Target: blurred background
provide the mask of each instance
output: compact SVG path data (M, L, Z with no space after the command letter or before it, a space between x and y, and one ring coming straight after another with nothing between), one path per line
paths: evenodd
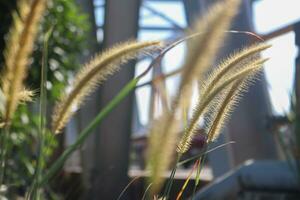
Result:
M215 142L214 147L225 144L223 147L209 153L201 175L202 187L210 184L211 189L217 177L234 176L235 168L246 162L248 166L257 161L292 160L299 158L299 141L294 126L297 113L297 105L300 75L297 63L299 59L298 47L300 43L300 23L299 1L291 0L243 0L239 13L232 25L232 30L254 32L273 46L262 55L271 59L265 64L264 72L241 101L219 139ZM182 43L165 55L159 67L152 69L140 82L134 93L124 101L111 113L88 139L81 149L74 153L64 166L64 170L54 181L56 190L65 194L65 199L116 199L131 179L139 177L124 194L123 199L141 199L145 186L146 173L144 169L145 153L147 146L147 130L152 121L162 111L163 99L160 89L164 88L168 100L175 94L179 81L179 70L185 58L186 44ZM207 8L219 0L73 0L52 0L40 30L44 31L54 24L53 36L49 43L49 79L47 86L51 93L49 99L57 99L64 86L72 81L74 74L80 65L96 53L117 43L130 39L172 41L182 36L198 17L207 11ZM77 135L125 84L134 77L139 75L149 66L151 59L147 58L123 66L121 71L102 85L70 122L52 149L54 156L59 154L61 150L75 141ZM249 34L237 33L229 33L220 52L219 59L241 48L258 40ZM5 23L0 27L0 52L4 47L4 39L11 21L10 13L15 7L15 0L0 0L0 20ZM39 76L38 65L42 40L40 39L37 44L28 81L29 87L38 88ZM190 172L193 163L180 167L175 177L174 191L179 189ZM200 127L199 135L195 138L191 150L184 156L188 158L198 154L203 144ZM26 118L34 118L26 108L22 108L18 117L26 124ZM244 199L254 199L255 194L242 187L241 191L247 191ZM26 139L20 139L26 152L31 139ZM277 192L284 195L296 192L288 189L280 191L274 186ZM12 174L19 174L16 162L12 167ZM27 124L25 130L34 130L35 124ZM16 125L16 132L24 132L21 127ZM192 100L196 98L197 93L196 88ZM156 76L160 77L159 81L153 81ZM26 160L19 161L24 164ZM0 62L4 62L1 56ZM232 141L236 143L226 144Z

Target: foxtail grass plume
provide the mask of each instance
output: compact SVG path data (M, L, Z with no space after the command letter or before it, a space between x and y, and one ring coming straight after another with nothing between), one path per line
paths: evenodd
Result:
M229 29L231 21L237 12L240 0L225 0L214 5L196 24L192 30L192 32L202 33L198 36L191 40L186 61L183 67L181 82L177 94L172 102L170 111L164 113L160 120L154 122L150 132L147 169L148 168L151 174L150 181L154 183L151 188L153 194L154 193L158 192L163 181L161 177L162 173L170 166L172 154L176 148L176 145L178 141L178 135L179 129L178 124L178 120L175 115L181 110L181 107L184 103L184 98L190 95L193 81L198 79L198 77L202 77L214 60L218 50L225 36L225 32Z
M193 115L192 119L190 121L189 125L186 129L181 141L178 146L177 151L183 153L187 151L190 145L191 140L196 132L199 120L201 115L205 112L209 112L207 104L209 103L211 108L215 108L222 103L225 96L221 94L217 94L214 98L207 100L205 98L209 97L209 93L213 91L216 87L224 85L224 81L234 74L242 70L255 65L261 65L265 60L258 59L258 54L262 51L270 47L270 45L261 43L263 44L255 44L245 48L238 52L232 55L228 58L221 62L221 64L213 69L206 77L199 81L200 94L198 100L198 104L195 109ZM202 102L208 102L204 106Z
M213 83L218 85L210 91L204 96L199 97L198 103L196 105L194 109L192 117L179 143L177 148L177 152L181 153L185 153L190 147L191 142L193 138L196 133L197 127L201 116L205 115L205 112L210 111L212 107L218 107L223 104L226 99L227 94L230 87L237 81L241 81L247 83L254 79L256 74L262 69L263 63L268 59L262 59L258 58L257 60L251 61L238 71L233 74L229 75L224 79L220 79L218 83ZM224 124L224 121L219 120L218 123L221 123L216 127L221 127L221 124ZM224 116L222 119L225 119L229 114L223 112ZM215 115L223 114L216 111ZM231 105L229 102L225 102L226 104ZM231 109L226 109L225 111L229 111ZM242 87L246 88L247 84ZM213 138L216 139L215 135ZM217 71L222 72L222 71L219 70ZM225 107L230 108L232 107Z
M87 96L94 91L96 87L110 76L120 69L120 65L127 62L132 59L136 58L139 54L145 54L149 53L160 46L162 44L158 41L146 42L142 42L130 41L132 42L127 42L117 45L101 54L97 55L78 72L75 78L74 82L74 86L70 93L63 96L59 102L55 105L52 121L52 131L55 133L59 133L66 124L70 118L74 113L74 107L79 107Z
M213 141L218 137L221 132L222 128L228 120L232 111L239 101L241 99L242 93L246 91L249 85L247 82L247 79L241 79L236 81L235 81L229 90L227 91L225 96L223 100L218 107L214 110L212 115L213 117L211 120L210 124L207 128L206 126L207 132L207 143L209 143Z
M7 44L4 55L5 55L5 63L3 76L2 83L2 87L4 95L6 100L4 119L7 123L11 118L17 107L20 102L21 93L24 87L23 84L25 78L27 74L27 66L29 62L29 57L32 52L36 34L38 29L39 21L41 20L46 4L45 0L34 0L30 1L24 0L20 0L18 3L18 11L19 15L14 11L13 18L13 25L9 32L8 36Z
M193 38L188 42L188 52L187 56L186 61L183 67L182 78L182 83L178 91L178 96L182 96L183 98L190 95L192 89L191 84L193 81L203 77L210 67L214 61L218 51L222 44L225 39L227 29L230 29L231 22L233 18L237 13L240 2L240 0L225 0L224 2L217 3L213 6L209 10L200 20L196 22L194 26L189 32L193 34L194 33L202 33L198 36ZM180 104L180 98L175 100Z
M211 70L213 71L204 78L199 80L199 84L200 96L205 96L214 88L212 87L216 87L217 83L222 83L221 79L224 79L233 73L239 70L252 61L256 60L259 55L259 53L271 47L271 45L263 43L256 43L239 51L228 57L228 58L221 62L221 64Z

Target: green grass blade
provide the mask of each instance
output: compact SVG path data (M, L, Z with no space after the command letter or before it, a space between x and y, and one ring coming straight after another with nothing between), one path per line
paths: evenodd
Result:
M1 187L4 183L5 171L7 155L8 145L9 133L9 129L6 125L1 131L0 133L1 135L1 144L0 148L1 154L0 173L0 185Z
M50 38L53 31L53 27L51 27L46 33L44 37L43 49L42 56L41 77L40 88L40 93L39 112L39 116L40 120L39 123L39 133L38 138L39 142L38 157L37 163L33 180L33 183L29 192L29 197L31 196L35 199L39 199L38 188L38 184L37 186L38 181L40 178L42 173L44 156L43 157L44 143L44 137L46 129L46 125L45 120L47 116L46 115L47 109L46 111L47 103L47 92L46 87L47 77L47 73L48 51L48 43Z

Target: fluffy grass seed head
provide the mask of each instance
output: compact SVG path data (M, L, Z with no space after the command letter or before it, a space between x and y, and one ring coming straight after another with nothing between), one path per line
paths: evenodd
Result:
M190 147L191 142L193 138L196 133L197 128L200 117L208 110L212 110L208 108L212 101L214 106L220 106L215 103L222 105L226 99L226 95L220 95L221 92L227 93L229 88L235 81L242 80L251 80L255 77L254 75L258 73L262 68L263 63L268 59L258 59L249 63L237 72L228 77L220 83L211 91L205 96L199 97L198 103L196 105L194 109L192 117L179 143L177 148L177 152L181 153L185 153ZM225 119L228 113L224 113L224 117L221 119ZM221 120L217 123L224 124ZM218 115L222 113L216 112L215 114ZM220 125L215 125L218 127L223 127ZM226 105L229 103L225 101ZM221 98L216 100L217 97ZM228 112L230 109L225 110ZM229 106L225 108L230 108ZM213 137L214 139L217 137Z
M185 132L177 148L177 151L183 153L189 149L191 141L197 129L198 122L202 113L213 113L217 114L216 108L218 108L223 102L225 98L226 94L226 89L220 94L215 94L215 97L214 97L208 101L206 100L209 104L204 106L202 102L205 102L205 98L209 96L208 94L212 91L217 87L222 88L225 80L232 79L232 74L244 74L243 69L249 72L250 71L246 69L257 65L260 66L267 60L262 59L258 59L257 56L260 52L270 47L270 45L261 43L263 44L255 44L245 48L236 53L233 54L223 61L222 61L220 65L216 67L206 76L202 78L204 80L199 80L199 84L200 92L198 103L194 111L193 116L188 127ZM207 117L204 119L208 119L208 125L213 122L209 122L213 117Z
M180 129L179 125L180 123L175 119L171 124L169 120L172 113L168 112L153 122L153 125L150 130L149 146L147 158L147 168L150 172L150 178L149 182L152 183L151 192L153 194L157 194L162 186L163 180L163 176L162 178L163 173L167 170L174 157L174 152L176 145L178 141L178 134ZM168 133L163 132L166 130Z
M194 27L189 31L192 33L202 33L196 37L190 40L188 44L188 51L187 58L185 64L183 68L182 77L182 83L179 89L178 93L184 96L190 96L191 88L190 84L195 80L199 79L199 77L203 77L208 70L211 65L214 61L218 51L225 38L226 34L226 30L230 29L230 25L232 20L237 13L240 2L240 0L227 0L214 4L209 10L200 20L195 23Z
M214 67L210 73L205 77L199 80L199 84L200 96L206 96L213 88L217 86L218 83L222 83L221 79L224 79L242 68L249 63L256 60L259 56L259 53L271 47L271 45L263 43L258 43L242 49L231 55L226 59L220 63L217 67Z
M240 80L235 81L227 92L222 102L218 105L217 109L212 110L212 118L209 124L206 128L208 130L207 133L207 143L209 143L217 139L223 127L229 119L232 112L234 108L238 103L241 98L242 92L247 90L248 86L247 81L246 83L247 78L246 77L244 82L242 79Z
M46 4L45 0L36 0L30 1L20 0L18 4L18 10L19 16L16 11L13 15L13 25L9 32L9 36L6 44L6 48L4 53L5 59L5 63L3 76L2 81L2 87L5 98L6 96L5 115L5 121L9 121L16 109L20 101L19 97L24 87L23 84L25 78L27 74L27 66L29 62L29 57L32 52L36 34L38 29L39 22L42 17Z
M95 88L109 77L120 69L120 65L125 63L141 54L147 54L157 48L160 47L161 43L157 41L145 42L141 42L131 41L119 44L104 52L96 56L89 62L78 72L75 78L73 88L69 94L65 94L61 99L55 106L52 119L52 131L55 133L59 133L66 124L70 118L74 113L74 108L78 107L82 104L86 97L92 93L95 89Z
M195 80L204 73L214 60L218 50L225 36L225 31L230 28L230 24L238 9L239 0L226 0L216 4L209 10L207 14L200 19L196 24L192 32L202 32L196 39L190 42L187 60L183 67L181 82L179 89L172 103L170 112L163 114L162 119L153 123L153 127L150 132L150 141L147 165L151 175L150 180L153 184L152 189L156 193L159 189L163 181L161 175L169 166L172 160L170 157L174 152L178 139L178 122L175 115L181 110L181 106L184 98L190 94L193 80Z

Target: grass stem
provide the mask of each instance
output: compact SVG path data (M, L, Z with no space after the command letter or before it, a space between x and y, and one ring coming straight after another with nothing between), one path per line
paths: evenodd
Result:
M5 172L6 162L7 151L8 145L8 141L9 133L8 126L5 126L2 130L0 134L1 134L1 144L0 148L1 152L0 169L0 188L4 183Z

